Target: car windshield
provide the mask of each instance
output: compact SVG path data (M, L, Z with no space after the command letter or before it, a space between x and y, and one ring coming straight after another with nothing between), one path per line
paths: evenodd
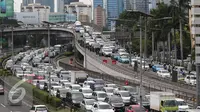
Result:
M86 89L81 91L84 93L92 93L92 90L90 89Z
M168 71L164 70L163 69L162 73L170 73Z
M72 99L83 99L83 97L82 93L73 93L72 95Z
M135 91L137 90L132 87L127 87L127 90L130 92L137 92Z
M193 79L196 80L196 77L192 77L189 79Z
M177 105L182 106L183 105L187 105L186 102L182 101L177 101Z
M96 102L96 100L92 99L84 101L86 102L86 105L93 105L94 102Z
M103 104L105 105L99 105L99 109L111 109L111 106L109 105Z
M125 55L121 56L121 58L126 59L129 57L127 56L123 56Z
M100 98L105 98L107 95L104 93L99 93L98 96Z
M39 111L44 111L48 109L44 107L43 107L37 107L36 110Z
M23 71L17 71L17 74L23 74Z
M112 88L110 88L105 90L107 91L105 92L109 93L113 93L114 89Z
M166 107L171 107L176 106L176 101L174 100L166 100L165 102L164 100L163 106Z
M111 98L111 102L114 103L122 103L123 102L122 98Z
M75 90L79 90L80 88L80 86L72 86L72 89Z
M163 66L161 65L157 65L156 68L163 68Z
M129 92L121 92L121 96L124 97L130 97L130 96Z
M112 50L110 49L106 49L103 51L108 52L112 52Z

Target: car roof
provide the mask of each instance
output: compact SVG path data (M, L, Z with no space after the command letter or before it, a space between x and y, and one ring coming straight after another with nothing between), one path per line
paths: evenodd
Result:
M91 90L91 88L84 87L82 88L79 89L86 90Z
M132 107L140 107L140 105L129 105Z
M175 98L176 101L185 101L183 99L179 98Z
M100 101L99 101L97 102L96 103L96 104L101 105L110 105L108 103Z
M35 107L46 107L46 105L32 105Z
M98 94L99 93L106 93L103 91L93 91Z
M102 87L105 89L115 89L112 87Z

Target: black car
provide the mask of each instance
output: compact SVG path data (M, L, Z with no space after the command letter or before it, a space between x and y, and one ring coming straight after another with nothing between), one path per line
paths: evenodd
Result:
M80 103L83 101L84 97L82 93L77 91L70 91L72 92L67 92L66 95L66 103L72 104L72 105L76 107L80 107Z
M123 99L120 97L116 95L111 95L113 96L107 96L104 101L110 104L113 108L115 112L124 112L125 110L125 106L123 102Z

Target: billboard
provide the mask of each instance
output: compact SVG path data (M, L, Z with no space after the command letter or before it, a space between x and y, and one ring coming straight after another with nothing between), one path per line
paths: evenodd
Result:
M38 24L39 23L38 20L38 12L15 12L14 15L16 16L14 16L17 21L21 21L22 22L25 24Z
M14 1L15 0L0 0L0 17L12 17L14 12L14 3L13 5Z

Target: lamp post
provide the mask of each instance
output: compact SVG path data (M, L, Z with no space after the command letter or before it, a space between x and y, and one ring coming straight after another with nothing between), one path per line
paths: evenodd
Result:
M12 61L14 62L14 45L13 34L13 30L14 30L13 26L11 27L12 33L12 47L11 45L12 49L11 47L12 51ZM13 64L14 64L15 63L13 63Z

